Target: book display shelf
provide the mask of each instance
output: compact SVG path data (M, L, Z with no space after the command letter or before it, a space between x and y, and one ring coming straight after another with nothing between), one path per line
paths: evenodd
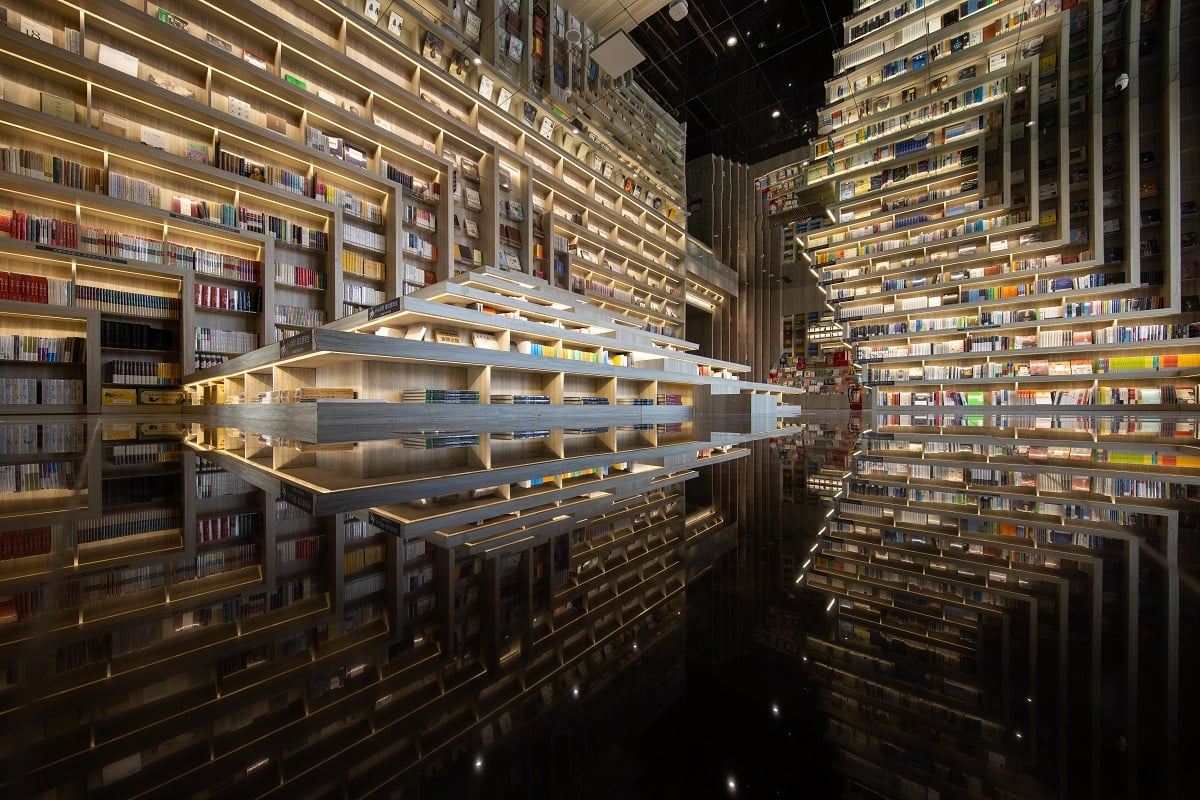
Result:
M177 390L181 376L486 264L533 275L551 270L545 215L578 220L568 235L609 241L607 263L623 277L606 280L607 298L625 303L650 330L682 334L683 230L660 198L681 195L680 187L643 190L642 183L584 158L594 148L616 162L618 153L600 148L602 125L573 132L534 95L530 106L546 130L526 124L517 99L498 107L492 90L505 91L502 76L472 62L468 84L449 62L457 50L430 52L421 33L451 34L398 3L394 13L317 1L247 6L235 16L187 0L170 8L113 4L83 11L63 4L8 4L3 36L5 124L0 127L4 156L0 172L2 300L99 310L104 351L95 361L114 389L148 384ZM295 31L295 42L268 34L281 19ZM564 255L559 282L570 287L574 276ZM114 402L151 405L126 391ZM165 391L154 400L166 406L179 397ZM487 76L487 97L481 98L474 85ZM613 85L613 97L637 90ZM472 9L476 20L496 9Z
M879 78L866 64L828 84L830 135L813 146L824 159L809 168L809 185L832 183L831 224L807 235L807 256L854 348L864 385L881 387L880 402L984 403L1149 404L1193 403L1196 359L1194 313L1177 292L1186 264L1153 230L1186 227L1187 203L1159 191L1154 152L1167 152L1180 120L1159 90L1157 54L1165 49L1155 5L1127 13L1117 5L1044 3L1015 14L1008 8L947 9L941 20L967 42L921 67L885 65ZM1155 85L1128 104L1113 83L1119 67ZM1135 71L1121 48L1126 41L1139 42ZM1092 56L1102 57L1102 70L1091 70ZM982 136L965 150L954 143Z
M434 457L465 450L464 470L427 478L420 493L393 492L377 505L333 512L309 478L396 467L412 468L409 436L371 448L371 442L309 443L202 424L63 417L50 421L4 423L0 473L26 476L3 486L0 574L0 711L14 726L0 741L7 785L33 797L46 791L122 796L167 790L197 779L238 792L282 790L319 780L341 784L358 797L407 778L443 744L485 752L546 709L594 690L680 624L688 548L703 546L719 511L684 519L682 486L703 464L736 458L745 451L727 439L554 459L519 440L495 440L499 469L470 468L481 446L440 447ZM345 757L379 754L346 770ZM264 773L246 769L247 760L272 766ZM183 484L183 501L168 502Z
M826 734L839 750L839 769L879 794L1033 796L1042 790L1013 776L1041 773L1047 786L1100 792L1110 777L1131 793L1168 785L1175 755L1151 741L1174 741L1182 686L1172 665L1182 633L1177 606L1157 601L1180 590L1176 559L1188 557L1180 535L1194 528L1200 463L1195 456L1200 337L1188 250L1192 204L1179 82L1167 65L1179 59L1179 40L1164 31L1177 8L1158 2L927 3L858 1L846 29L805 183L824 188L830 221L803 233L802 253L835 313L873 407L800 581L824 596L832 615L828 635L809 636L804 649L822 683L820 706L832 716ZM1100 731L1110 725L1146 733L1128 754L1106 765ZM1077 714L1113 690L1131 700L1116 713ZM933 758L917 745L919 739L946 743Z
M1200 464L1195 455L1200 336L1186 250L1193 189L1180 136L1187 124L1180 84L1168 71L1182 44L1164 31L1171 4L1061 1L1042 4L923 4L860 1L849 19L806 181L826 188L830 222L806 233L802 256L825 292L874 405L800 581L826 597L832 617L828 636L809 637L805 651L825 683L820 701L845 774L883 794L1033 795L1037 789L999 771L962 769L961 763L1022 764L1021 772L1073 770L1073 790L1100 791L1110 777L1132 791L1168 784L1174 755L1147 742L1174 737L1183 687L1171 666L1182 632L1176 611L1144 599L1177 593L1181 534L1193 528ZM1098 730L1111 723L1148 732L1133 756L1105 766ZM1112 690L1131 698L1122 712L1077 715ZM914 759L913 733L948 744L935 758ZM1103 663L1138 663L1125 678L1105 677Z

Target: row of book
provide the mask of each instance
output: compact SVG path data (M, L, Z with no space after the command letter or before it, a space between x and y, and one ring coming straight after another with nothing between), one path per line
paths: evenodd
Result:
M152 362L123 359L117 359L105 363L105 382L120 384L157 385L177 385L182 377L181 364L171 362Z
M427 208L410 203L403 203L403 224L406 226L419 228L430 231L437 231L437 219L433 211ZM375 249L383 249L381 246Z
M35 463L0 465L0 494L6 494L47 490L71 490L75 488L75 469L72 462L47 461Z
M310 180L306 175L248 159L235 153L219 149L217 161L218 168L255 181L266 183L293 193L311 197L310 190Z
M306 327L318 327L325 324L327 320L327 313L322 309L300 307L276 303L274 319L275 323Z
M385 178L399 184L405 195L430 203L437 203L440 199L440 181L426 181L405 172L385 160L381 160L381 172Z
M593 363L606 363L607 359L604 352L584 351L572 348L559 347L530 341L518 341L516 347L518 352L525 354Z
M382 563L386 557L386 546L377 542L345 553L343 559L343 571L345 575L351 575ZM296 556L301 558L306 556Z
M147 442L128 444L113 445L106 450L106 460L110 463L120 466L138 464L160 464L178 462L180 458L180 451L178 442Z
M87 166L75 161L58 156L29 150L14 146L0 147L0 168L7 172L91 192L99 191L102 185L103 169L99 167Z
M381 232L366 229L356 225L345 224L342 233L344 243L378 252L386 252L386 237Z
M73 283L70 279L66 279L37 275L0 271L0 300L9 300L13 301L70 306L74 295Z
M142 534L174 530L181 527L181 511L177 508L155 508L105 514L98 519L80 521L77 528L76 541L81 544L105 541Z
M257 349L259 345L258 334L250 332L225 330L196 326L194 330L195 349L201 353L236 354L246 353Z
M171 351L175 348L175 335L170 329L157 328L146 324L101 320L101 348L132 349L136 350Z
M278 217L267 215L265 219L265 229L256 232L264 233L277 240L297 246L325 252L328 248L328 233L323 230L313 228Z
M108 174L108 180L107 193L109 197L155 208L162 208L162 189L158 185L146 180L135 178L110 170Z
M288 562L311 558L320 554L325 540L322 536L307 536L276 543L275 554L276 562L280 564Z
M358 306L373 306L384 302L387 298L386 292L372 287L346 282L344 285L343 300Z
M386 272L386 266L384 262L377 259L369 258L362 254L351 251L343 250L341 254L341 261L343 272L374 280L384 280ZM324 277L323 274L320 278L320 288L324 288Z
M0 424L0 455L7 455L37 453L80 453L87 449L88 441L86 426L83 422L70 421L68 422L15 422Z
M249 313L255 313L260 310L261 300L261 290L257 288L247 289L241 289L197 283L194 286L194 302L197 307L237 311Z
M20 404L63 405L83 405L85 401L85 382L78 379L38 379L35 388L33 379L0 378L0 403Z
M93 309L107 312L161 319L179 319L181 304L179 297L154 294L144 291L130 291L80 284L75 285L75 306L79 308ZM202 285L197 284L197 290Z
M231 473L220 471L213 472L201 472L196 475L195 482L195 495L199 500L219 496L247 494L254 491L255 487L244 479Z
M14 559L25 558L50 553L53 546L52 528L48 526L5 531L0 531L0 562Z
M56 337L0 333L0 360L52 363L83 363L86 356L86 338L70 336L64 337Z
M179 245L171 245L171 249L166 254L166 264L173 265L189 266L197 273L252 283L260 281L262 264L260 260Z
M195 576L199 578L261 564L261 546L256 542L241 545L234 548L213 550L197 554L195 561Z

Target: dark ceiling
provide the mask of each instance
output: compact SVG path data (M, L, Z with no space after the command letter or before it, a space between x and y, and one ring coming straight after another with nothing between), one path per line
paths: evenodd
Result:
M678 23L670 18L666 5L629 33L648 58L635 69L635 79L678 119L687 123L687 159L712 153L752 165L807 143L813 134L816 109L824 103L823 82L832 75L832 51L841 45L842 18L850 12L852 0L689 0L689 14ZM730 47L725 40L735 34L737 43ZM771 113L777 108L782 113L775 119Z

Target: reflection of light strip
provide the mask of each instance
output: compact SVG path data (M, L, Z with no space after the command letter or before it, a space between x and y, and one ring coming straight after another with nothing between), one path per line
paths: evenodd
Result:
M696 305L708 309L710 312L715 310L715 306L711 301L687 291L685 297L686 301L690 304Z

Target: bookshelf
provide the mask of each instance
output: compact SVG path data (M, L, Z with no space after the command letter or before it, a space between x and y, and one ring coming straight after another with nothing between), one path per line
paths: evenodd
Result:
M72 290L172 298L170 312L132 323L163 331L152 359L167 377L219 362L449 277L456 271L493 264L520 272L548 271L547 232L531 222L536 193L540 215L553 211L553 196L535 186L549 182L582 213L595 201L613 217L593 227L632 225L622 244L643 261L628 282L645 286L654 301L637 302L645 326L679 330L683 232L660 199L680 190L650 192L583 159L583 133L558 123L548 138L522 124L523 109L496 109L469 89L491 68L473 64L469 86L422 55L419 35L446 23L468 34L475 11L422 28L413 9L409 27L385 13L378 20L326 3L269 4L233 17L187 2L170 10L114 7L79 13L65 8L13 9L13 23L3 30L14 68L6 84L4 189L13 212L72 223L105 238L105 244L67 242L66 235L24 247L24 233L6 240L9 272L38 250L31 273ZM265 33L278 18L292 22L300 39L286 43ZM58 31L53 45L20 34L20 21ZM517 12L522 29L547 10L540 5ZM198 38L205 46L205 60L189 54ZM50 302L73 307L77 298L69 293ZM501 162L515 189L500 188ZM104 314L129 313L110 304Z
M1178 83L1163 68L1178 57L1179 42L1161 32L1167 3L924 4L867 1L848 18L804 183L824 199L831 219L799 233L803 260L830 302L872 407L841 479L831 483L833 509L797 579L819 594L831 616L826 632L805 642L805 654L825 684L820 702L832 717L827 732L847 776L875 793L1035 793L1039 791L986 766L1072 772L1072 791L1146 780L1169 784L1175 756L1140 755L1104 764L1103 745L1087 733L1089 707L1117 685L1130 698L1121 723L1154 739L1175 735L1175 703L1183 691L1166 659L1150 658L1136 677L1115 675L1106 665L1133 662L1144 635L1174 641L1177 617L1146 598L1174 590L1175 576L1158 565L1115 587L1111 578L1149 552L1170 551L1195 499L1195 303L1184 303L1189 260L1182 256L1191 207L1167 165L1188 163ZM934 724L971 729L970 735L950 735L963 748L943 761L913 762L916 738L939 735ZM978 780L949 779L950 762L980 766ZM1102 635L1079 622L1086 614L1107 628ZM784 466L795 481L799 456Z

